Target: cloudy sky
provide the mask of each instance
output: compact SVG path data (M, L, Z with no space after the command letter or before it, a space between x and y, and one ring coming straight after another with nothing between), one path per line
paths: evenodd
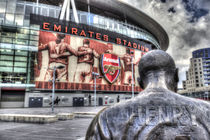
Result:
M185 79L185 72L189 67L189 60L192 56L192 51L197 49L210 47L210 11L209 13L210 7L210 0L132 0L132 5L141 10L150 16L154 19L160 24L161 24L168 34L170 42L169 47L167 51L174 59L179 70L179 76L180 78L179 87L183 87L181 81ZM130 0L123 0L129 4Z

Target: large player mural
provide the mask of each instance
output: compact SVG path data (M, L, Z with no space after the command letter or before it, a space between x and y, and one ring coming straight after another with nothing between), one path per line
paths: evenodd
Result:
M119 91L131 91L132 75L132 60L133 58L134 73L134 77L135 91L140 91L140 88L136 85L138 84L137 79L139 76L137 70L137 65L141 58L144 53L141 51L110 43L71 35L68 35L51 32L40 31L38 51L36 60L35 69L35 79L37 88L44 88L49 89L53 87L50 81L53 77L53 67L61 67L60 69L56 69L56 88L59 89L82 90L93 90L93 83L92 72L97 72L104 77L97 79L97 90L110 91L118 90ZM119 63L115 65L117 66L105 65L105 69L100 62L105 62L111 61L114 63ZM115 60L110 60L106 58L103 61L104 57L102 56L107 56L116 57ZM115 79L111 82L106 78L111 76L111 75L115 75ZM106 76L105 73L110 75ZM114 74L116 70L117 74ZM106 72L103 71L106 70Z

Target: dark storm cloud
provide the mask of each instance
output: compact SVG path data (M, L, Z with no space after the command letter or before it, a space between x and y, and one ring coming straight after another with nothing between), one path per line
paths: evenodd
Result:
M181 39L183 39L184 43L185 41L186 46L193 47L198 46L196 45L200 44L204 37L205 39L207 35L207 32L204 30L198 31L194 28L186 30L186 32L184 32L184 33L180 35Z
M185 71L188 70L190 59L192 56L192 52L196 49L205 48L210 46L210 13L209 15L210 7L210 0L133 0L132 3L135 7L144 12L150 16L158 22L165 29L169 36L170 43L167 51L175 60L176 64L179 68L180 81L185 80ZM129 4L130 0L124 0ZM181 81L178 86L181 87Z
M192 14L192 16L189 20L191 21L189 22L196 22L199 18L208 14L209 12L209 10L202 7L202 9L200 6L198 2L199 1L191 0L182 0L186 10ZM200 2L202 2L201 0Z

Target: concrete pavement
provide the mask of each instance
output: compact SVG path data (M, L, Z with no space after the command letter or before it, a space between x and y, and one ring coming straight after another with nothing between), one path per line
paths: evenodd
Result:
M97 113L99 111L106 106L100 106L94 107L90 106L92 107L55 107L54 112L55 113L52 113L51 108L43 108L45 107L39 108L8 108L10 109L4 108L0 108L0 114L24 114L41 115L51 115L61 113L67 113L84 112L93 112Z
M93 118L76 118L72 120L60 121L53 123L40 124L34 123L25 123L5 122L0 122L0 140L84 140L85 135L88 127L92 119Z
M90 118L94 117L97 113L99 111L105 107L57 107L56 109L55 107L54 113L52 113L51 108L22 108L4 109L0 109L0 121L15 122L34 123L51 123L56 122L59 120L70 120L76 118Z

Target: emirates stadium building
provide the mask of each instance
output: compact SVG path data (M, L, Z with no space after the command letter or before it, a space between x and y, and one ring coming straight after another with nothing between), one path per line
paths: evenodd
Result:
M168 36L164 29L154 20L141 11L119 0L1 0L0 3L0 100L1 107L45 107L53 105L58 106L81 106L110 105L130 98L141 91L138 85L138 63L143 55L150 50L156 49L167 50L169 42Z

